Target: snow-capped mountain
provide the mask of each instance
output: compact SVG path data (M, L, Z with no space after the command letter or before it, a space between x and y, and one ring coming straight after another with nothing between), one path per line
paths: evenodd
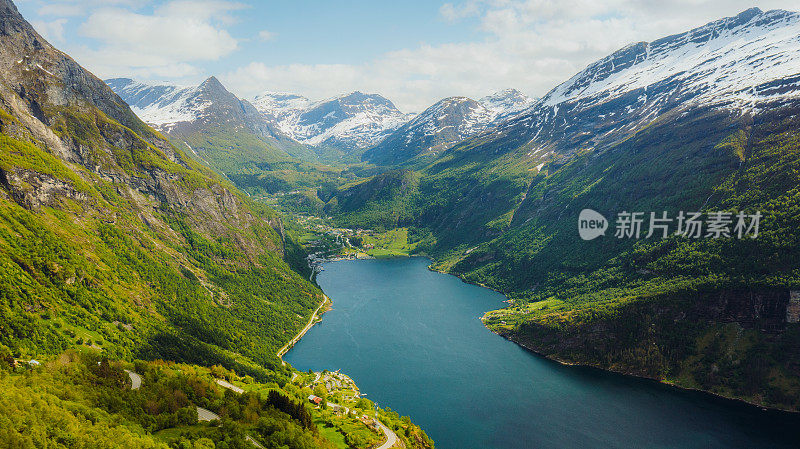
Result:
M135 114L147 123L163 131L167 131L177 123L194 121L201 117L205 108L210 104L199 99L199 88L195 86L191 87L165 84L151 85L124 78L106 80L107 84L130 105Z
M529 108L537 103L538 99L530 97L515 89L506 89L480 99L479 103L486 108L493 112L498 116L494 120L501 120L504 118L509 117Z
M131 108L141 119L160 131L182 147L186 145L194 148L198 141L208 142L210 138L196 139L199 134L212 135L219 140L221 147L227 136L239 133L251 136L250 141L257 139L262 141L266 151L274 155L280 153L313 160L314 154L288 136L262 114L248 101L240 99L230 92L214 76L197 86L178 86L166 84L148 84L125 78L112 79L105 81ZM207 159L214 159L206 152ZM195 145L189 145L193 140Z
M525 110L535 104L537 100L531 98L514 89L506 89L477 101L464 97L452 97L443 99L426 110L398 129L379 144L364 153L363 159L377 164L388 165L399 163L421 154L434 153L447 149L454 144L488 129L494 125Z
M235 129L245 129L265 137L280 139L287 139L284 134L262 116L254 106L245 100L241 100L231 93L213 76L198 86L187 87L164 84L152 85L124 78L107 80L106 83L131 106L132 110L144 121L161 131L168 134L178 131L195 130L207 125L220 126L231 126Z
M525 145L531 158L564 155L582 149L605 148L624 140L665 114L681 115L693 110L726 111L735 114L755 112L800 97L800 13L777 10L765 12L753 7L733 17L721 19L689 31L657 40L629 45L596 62L552 90L537 103L494 128L491 135L481 136L487 146L509 150Z
M667 37L650 43L642 42L630 45L594 63L549 93L544 99L544 104L550 106L565 102L585 101L586 106L615 99L635 90L643 89L642 102L666 101L673 97L685 99L690 96L695 103L729 103L738 107L747 107L764 100L782 96L788 93L770 84L789 75L800 74L800 13L779 10L763 12L756 7L733 17L722 19L684 33Z
M280 93L265 93L255 98L254 104L264 115L275 121L283 132L302 143L319 147L332 147L350 151L364 149L381 141L390 133L406 122L411 117L399 111L391 101L379 95L355 92L318 102L313 102L299 95Z

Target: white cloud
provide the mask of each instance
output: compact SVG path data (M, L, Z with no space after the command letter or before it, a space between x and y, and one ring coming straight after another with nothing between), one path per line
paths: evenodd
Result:
M263 30L258 33L259 40L266 41L272 40L275 36L275 33L272 32L268 30Z
M156 16L175 17L190 18L205 22L212 20L216 21L225 25L232 25L238 21L229 13L239 10L245 9L248 7L241 3L222 0L173 0L159 7L156 12Z
M440 13L444 19L450 22L455 22L464 18L477 15L480 10L480 6L481 2L478 0L471 0L455 6L453 3L446 3L440 7Z
M201 68L187 62L177 61L155 54L146 54L135 50L105 49L98 50L82 46L71 50L70 55L84 65L96 75L102 78L118 77L122 76L145 80L162 78L171 79L179 79L189 77L206 76Z
M104 9L90 15L80 28L81 35L102 41L113 49L136 51L144 55L154 55L186 61L201 60L215 60L232 52L237 48L238 43L228 32L197 16L165 15L158 14L144 15L120 9Z
M391 52L361 65L272 65L253 63L232 71L221 78L240 95L251 96L266 90L294 91L317 99L352 90L363 90L382 93L407 111L420 111L442 97L454 95L481 96L506 87L513 87L540 97L594 61L632 42L651 40L690 29L720 18L734 15L750 7L750 0L730 0L726 2L699 0L612 0L601 2L589 0L467 0L462 2L445 4L440 10L443 20L454 22L468 18L477 19L485 37L479 41L433 45L422 44L414 48ZM763 10L775 8L793 9L797 7L794 1L761 1Z
M226 29L236 21L230 13L247 7L241 3L219 0L173 0L157 6L148 13L137 12L148 1L120 0L88 0L85 6L85 18L78 28L78 33L82 36L96 41L96 45L85 44L68 50L74 57L100 77L123 76L136 76L180 78L202 74L198 64L204 61L215 61L230 54L238 49L240 43ZM39 14L70 14L77 1L65 1L42 7ZM57 29L52 24L46 32L54 33Z
M66 18L61 18L49 22L43 21L35 21L31 23L34 27L43 37L49 41L59 43L64 42L64 27L67 22Z

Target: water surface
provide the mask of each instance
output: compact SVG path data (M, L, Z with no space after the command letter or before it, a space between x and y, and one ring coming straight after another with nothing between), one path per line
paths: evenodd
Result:
M535 355L488 331L478 319L484 312L502 307L504 297L496 292L463 283L455 277L429 271L426 258L348 261L327 264L317 280L333 303L333 309L283 358L300 370L341 370L351 376L368 398L410 417L434 439L437 449L587 448L711 448L798 447L800 443L800 417L770 412L694 392L682 391L652 382L586 368L563 366Z

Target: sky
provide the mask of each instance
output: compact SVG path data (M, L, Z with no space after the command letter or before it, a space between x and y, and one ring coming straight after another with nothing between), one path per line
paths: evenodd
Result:
M403 112L419 112L446 96L468 96L476 99L507 87L538 98L594 61L632 42L648 41L687 30L750 8L798 10L797 1L613 0L391 0L343 0L334 2L317 0L15 0L20 11L45 38L101 78L128 77L143 81L193 85L215 75L234 93L247 100L266 91L295 93L317 100L357 90L368 93L378 93L392 100Z

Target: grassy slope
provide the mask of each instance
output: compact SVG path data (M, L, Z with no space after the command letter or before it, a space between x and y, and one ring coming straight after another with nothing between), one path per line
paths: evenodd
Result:
M121 447L253 448L252 444L244 439L248 435L268 447L315 448L330 448L335 447L321 436L313 422L312 410L304 404L300 389L290 385L280 389L277 384L252 384L263 387L263 393L239 395L229 393L214 383L214 377L238 378L220 366L209 369L163 362L130 364L108 361L89 351L83 354L68 352L43 367L30 372L0 370L0 383L5 391L0 404L4 423L2 445L21 448L36 447ZM196 406L204 407L218 414L222 420L217 425L197 422ZM132 391L123 368L134 370L143 377L142 389Z
M323 165L317 162L315 152L300 144L291 144L288 149L278 149L278 143L265 140L251 133L235 129L209 126L191 133L181 133L174 131L168 135L171 142L204 165L223 175L239 188L256 197L306 189L316 190L317 186L327 183L339 183L343 177L347 177L343 167Z
M56 354L71 346L85 344L88 338L115 357L159 357L207 363L221 363L263 378L285 375L274 353L302 327L306 318L322 299L321 292L288 264L299 267L297 247L283 235L280 217L270 209L253 202L207 168L203 168L139 120L106 85L42 40L5 0L0 4L8 13L1 24L7 32L0 41L5 57L0 86L0 255L0 330L0 343L18 356L35 357ZM20 64L13 55L26 55ZM267 371L264 367L277 367L278 372Z

